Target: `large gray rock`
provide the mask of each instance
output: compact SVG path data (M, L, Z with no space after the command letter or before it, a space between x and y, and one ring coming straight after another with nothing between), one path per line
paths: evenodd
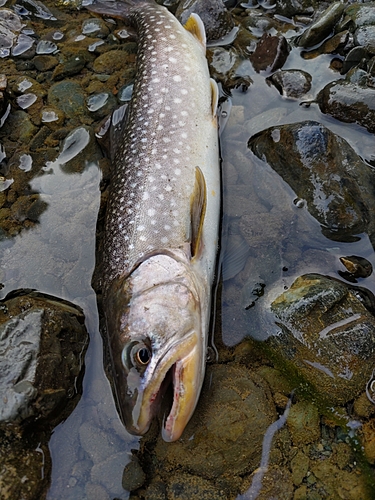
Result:
M18 426L34 420L47 419L57 411L61 411L60 419L64 418L62 411L77 393L76 382L82 371L83 365L82 357L88 343L88 337L84 324L84 317L82 311L71 304L34 292L13 296L1 302L0 315L0 396L2 403L0 410L0 427L9 430L10 426Z

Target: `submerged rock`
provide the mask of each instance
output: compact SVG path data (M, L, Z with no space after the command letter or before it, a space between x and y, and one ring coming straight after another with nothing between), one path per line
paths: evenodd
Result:
M335 24L338 22L345 8L344 4L340 2L335 2L329 6L319 17L303 34L298 41L298 45L305 48L314 46L322 41L333 32Z
M19 291L8 295L0 304L0 388L0 398L2 402L0 409L0 483L1 497L5 500L19 498L30 500L44 497L49 484L51 469L51 461L47 444L53 428L68 416L78 402L81 390L80 382L83 372L83 358L88 342L88 335L84 325L84 317L82 311L71 303L32 291Z
M46 419L58 409L62 410L77 392L76 382L82 371L82 355L88 342L87 333L83 324L84 317L80 309L69 303L33 292L26 294L12 295L1 302L0 319L1 352L5 355L0 358L0 386L2 405L0 409L0 428L9 430L11 425L18 426L33 420ZM62 413L59 419L63 418Z
M348 288L343 282L317 274L307 274L296 279L290 288L272 302L271 309L281 330L279 336L269 338L268 343L287 361L296 367L330 405L345 403L359 395L364 389L372 374L375 364L373 356L375 351L375 319L362 303L355 292Z
M311 83L312 79L311 75L304 71L298 70L279 70L266 79L267 83L272 84L277 88L281 95L288 98L299 98L306 94L311 88Z
M336 135L317 121L304 122L272 127L253 136L247 144L258 157L267 161L270 165L290 186L299 198L305 200L309 211L321 225L323 234L332 239L342 241L354 241L353 236L368 230L371 240L374 236L374 220L371 216L375 207L375 200L370 187L374 184L375 178L371 169L355 152L344 139Z
M215 479L224 476L229 478L233 475L253 470L259 466L262 450L263 436L268 426L277 418L271 394L267 384L262 378L251 373L247 368L228 365L215 365L209 367L199 406L179 441L172 443L166 443L159 436L154 452L159 474L165 474L165 470L180 470L203 476L207 479Z
M328 84L318 93L317 100L320 110L324 113L332 115L335 118L343 122L356 123L364 127L370 132L375 133L375 89L367 85L367 75L360 70L354 74L349 74L345 80L340 80L334 81Z
M280 69L284 64L288 56L290 50L287 41L282 35L278 36L272 36L266 32L261 38L258 43L254 52L250 56L250 61L252 62L254 69L258 72L267 70L272 71Z

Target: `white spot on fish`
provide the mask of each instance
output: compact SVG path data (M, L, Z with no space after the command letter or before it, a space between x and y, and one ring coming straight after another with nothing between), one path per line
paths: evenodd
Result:
M177 168L174 170L174 172L178 177L181 173L181 169Z
M154 216L156 212L156 210L152 208L148 210L147 213L150 217Z
M180 92L184 95L188 94L188 93L187 89L180 89Z
M168 60L172 63L177 63L177 59L173 57L170 57Z
M137 231L141 232L144 231L145 227L141 225L137 227Z
M182 79L180 75L175 75L174 77L173 75L173 80L176 82L180 82Z
M142 198L144 201L149 199L149 194L148 192L144 192Z
M167 137L163 137L163 142L167 143L171 141L171 139Z
M166 237L162 237L161 240L162 243L167 243L168 242L168 238Z
M167 231L169 231L171 228L172 227L168 225L164 225L164 229Z

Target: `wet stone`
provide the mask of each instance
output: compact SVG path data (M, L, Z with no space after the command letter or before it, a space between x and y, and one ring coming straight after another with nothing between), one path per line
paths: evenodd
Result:
M310 91L312 78L311 75L304 71L298 70L278 70L271 76L266 79L266 81L274 85L282 96L290 98L299 98L301 97Z
M254 499L261 500L279 499L288 500L293 500L293 485L290 472L286 467L270 466L265 473L260 484L254 483L254 479L258 471L255 471L246 481L252 480L252 484L250 488L237 498L240 500Z
M345 8L344 4L340 2L333 2L303 34L298 41L298 46L306 48L311 47L321 42L332 33L335 25L340 19Z
M155 457L160 468L159 472L162 477L166 467L172 470L184 470L197 475L203 472L206 478L214 478L224 475L236 474L259 467L263 436L267 428L276 418L275 410L267 384L261 378L254 375L243 366L239 367L228 365L214 365L209 366L199 405L180 440L173 443L165 443L159 435L155 450Z
M324 113L332 115L335 118L343 122L356 123L364 127L370 132L375 132L375 89L367 86L363 80L353 81L349 79L335 81L328 84L318 93L317 100L320 110Z
M67 80L55 84L51 86L48 92L48 104L62 110L67 117L78 119L87 114L84 93L79 83Z
M31 140L38 130L36 126L32 122L26 111L19 110L14 112L9 115L1 131L1 135L7 136L13 141L19 141L24 144L28 144Z
M134 455L126 466L125 466L122 477L122 485L124 489L130 491L130 492L142 487L146 480L146 476L139 463L138 459Z
M291 467L293 483L296 485L300 485L307 473L309 466L309 459L303 451L299 450L291 461Z
M267 342L285 361L299 370L303 377L311 383L322 399L328 405L344 403L362 393L374 370L373 354L375 350L375 323L373 315L367 310L358 298L344 283L316 274L307 274L296 279L290 288L273 301L270 308L276 317L281 330L279 336L269 338Z
M266 159L272 168L277 171L290 186L299 198L306 200L308 210L321 224L323 234L329 238L341 241L351 241L353 235L368 230L371 236L373 229L373 221L370 216L375 199L367 187L373 184L373 174L371 170L355 152L345 140L335 134L318 122L307 121L303 122L272 127L253 136L248 144L252 151L261 159Z
M46 418L60 405L67 405L70 398L69 394L74 387L75 381L81 371L81 351L87 343L87 334L84 328L82 312L69 303L56 301L50 297L34 292L27 295L22 295L4 299L0 313L0 324L2 343L1 350L8 355L0 359L1 365L1 384L2 400L8 402L0 409L0 426L19 425L26 420ZM70 331L64 338L60 338L62 331Z
M250 56L250 60L255 70L258 72L267 70L271 72L281 68L284 64L289 54L289 47L287 41L282 35L274 36L268 34L264 34L259 41L254 52Z
M129 68L129 64L134 64L135 60L134 54L130 54L124 50L112 50L103 54L96 58L93 64L93 68L96 73L112 74L117 71L123 70L123 68Z
M227 497L224 492L218 490L208 481L202 477L185 474L179 474L171 478L167 488L168 500L190 500L194 498L198 498L202 500L216 500L219 498L226 499Z
M288 428L290 432L292 441L295 446L299 446L313 442L320 438L320 423L318 410L315 405L306 401L300 401L293 405L290 410L287 421Z

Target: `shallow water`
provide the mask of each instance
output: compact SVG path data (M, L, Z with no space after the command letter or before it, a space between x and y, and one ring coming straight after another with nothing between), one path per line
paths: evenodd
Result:
M0 241L0 265L4 287L0 297L17 288L32 288L72 301L83 308L90 337L90 343L85 362L86 367L81 400L69 418L55 429L50 442L50 450L53 464L51 484L47 498L51 500L94 498L128 498L129 493L123 490L121 483L123 470L130 458L132 449L138 449L140 440L126 432L117 415L110 387L103 368L103 352L95 293L90 285L95 263L95 242L96 220L100 203L100 171L98 165L90 162L81 173L66 173L61 165L68 159L62 155L46 164L44 175L33 178L32 187L48 205L36 226L12 238ZM240 288L234 284L237 275L223 283L220 298L221 331L216 331L214 342L222 341L229 347L237 344L247 336L262 340L278 330L269 311L269 303L301 274L312 272L340 278L337 272L341 267L338 258L343 255L361 255L375 265L374 251L366 234L354 243L341 243L329 240L321 234L320 225L309 213L303 203L296 205L296 196L280 176L248 150L247 141L254 134L268 127L309 119L319 121L346 140L366 160L374 160L373 136L357 125L345 125L321 113L317 105L301 106L301 101L283 98L274 87L269 87L265 82L266 73L257 74L246 60L239 71L251 76L253 82L246 94L236 89L232 94L232 112L221 138L224 190L223 252L221 258L225 260L225 244L230 235L238 233L238 214L233 214L232 209L240 188L249 200L249 209L256 203L260 227L265 223L262 215L272 214L272 223L280 228L276 235L250 254L243 267L251 266L253 279L264 282L264 293L253 307L247 307ZM313 75L312 88L305 100L313 100L316 94L325 84L338 78L338 74L328 68L332 56L324 55L309 61L300 58L300 49L293 49L283 69L302 69ZM375 294L375 282L367 280L365 285ZM236 168L237 176L234 181L229 164Z

